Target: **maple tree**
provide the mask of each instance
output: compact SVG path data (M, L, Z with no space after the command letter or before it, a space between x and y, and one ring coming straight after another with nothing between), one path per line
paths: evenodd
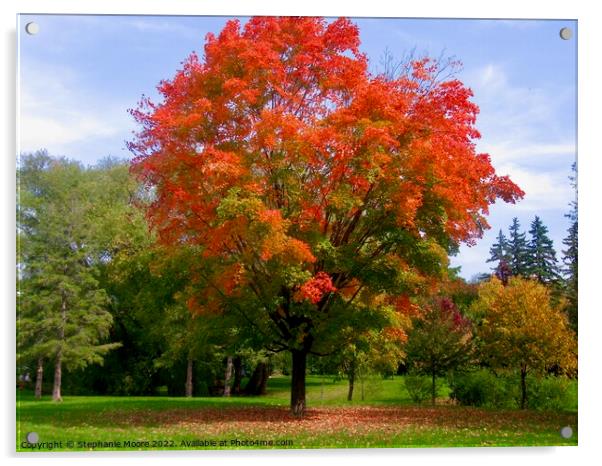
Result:
M431 401L434 406L436 399L436 376L444 375L448 371L456 368L470 361L472 354L472 333L471 322L461 314L451 299L447 297L436 297L431 304L425 306L425 312L413 320L413 327L409 334L408 343L406 349L408 361L415 371L431 376Z
M512 203L524 194L508 177L496 175L488 155L475 152L477 105L470 101L472 94L458 79L439 79L439 63L428 58L413 60L399 77L369 73L367 57L359 51L359 29L347 19L260 17L249 19L242 28L238 20L229 21L219 35L207 34L203 58L193 52L173 78L157 86L162 99L158 104L145 97L131 113L141 127L128 147L136 155L131 169L150 189L152 199L147 206L147 217L160 242L169 245L187 244L199 246L198 286L188 302L194 313L241 311L241 318L271 340L268 348L292 352L291 410L299 416L305 412L305 378L307 354L329 352L348 313L377 308L408 312L410 297L442 273L448 251L460 242L473 243L487 226L488 206L499 198Z
M362 309L354 315L348 315L348 323L340 327L337 332L338 350L328 358L325 368L345 375L348 381L348 391L347 400L352 402L356 379L361 382L362 390L362 401L364 396L364 380L369 373L377 373L383 376L394 374L405 355L403 347L407 340L406 331L411 325L410 320L393 309L376 309L375 313L368 309Z
M520 277L511 277L505 287L496 277L482 284L479 290L479 299L473 304L475 312L483 317L478 330L478 335L483 343L481 350L484 358L492 367L516 369L520 370L521 386L521 409L526 406L527 396L526 377L529 372L540 372L555 366L569 373L576 369L576 342L574 332L570 329L563 303L552 305L550 289L536 280L531 280Z

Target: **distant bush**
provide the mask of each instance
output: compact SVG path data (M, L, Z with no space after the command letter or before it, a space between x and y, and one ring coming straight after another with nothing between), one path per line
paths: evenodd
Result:
M562 410L571 409L571 404L570 383L568 379L564 377L558 377L551 376L542 378L531 377L527 379L527 404L529 408L541 410Z
M206 397L210 395L210 393L208 385L206 381L202 380L198 382L194 388L196 389L194 391L196 396Z
M449 379L449 383L451 390L450 397L462 405L502 408L512 408L517 407L516 401L518 385L511 377L500 377L485 369L481 369L469 372L455 374Z
M520 407L520 379L518 374L511 374L496 375L487 369L481 369L465 373L455 374L448 379L451 390L450 397L462 405L513 409ZM567 410L572 409L572 400L570 390L570 381L563 377L545 377L527 376L527 407L531 409L544 410Z
M412 400L416 403L420 403L431 398L432 383L431 378L432 377L420 375L406 375L404 378L404 383L407 390Z

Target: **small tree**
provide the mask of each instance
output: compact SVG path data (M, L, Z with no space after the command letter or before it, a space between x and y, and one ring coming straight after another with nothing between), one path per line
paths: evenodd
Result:
M472 353L472 337L470 321L462 316L453 302L448 297L437 298L433 304L425 307L425 312L421 317L414 319L413 327L409 334L406 350L408 361L417 372L431 375L431 393L432 403L435 404L436 394L436 377L467 362L470 358Z
M576 344L574 334L569 328L567 317L561 306L553 307L550 301L550 292L547 287L535 280L511 277L506 287L496 277L482 284L479 291L479 298L474 304L475 309L484 317L477 336L483 341L482 352L483 360L493 367L515 369L520 370L521 382L521 409L525 408L527 400L526 376L531 371L543 371L555 365L569 372L576 368Z
M363 389L363 382L367 374L380 374L384 376L395 373L400 362L404 359L403 344L407 338L405 333L401 328L387 327L380 331L371 330L359 335L348 344L343 347L336 357L337 366L346 375L348 382L348 391L347 400L352 402L355 386L355 382L359 379L362 384L362 401L364 396Z

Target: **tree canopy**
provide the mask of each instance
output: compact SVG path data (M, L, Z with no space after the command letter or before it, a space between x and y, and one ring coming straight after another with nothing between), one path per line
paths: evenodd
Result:
M479 336L483 343L482 351L484 360L493 367L515 369L521 372L522 392L521 408L526 406L526 388L525 383L527 372L541 372L556 366L569 373L576 369L576 342L574 332L569 328L567 316L563 308L564 304L552 305L550 290L543 284L536 280L519 277L511 277L506 287L496 277L482 284L479 290L479 298L473 305L476 312L483 318L479 331Z
M301 415L305 410L304 381L306 355L310 352L328 351L336 325L351 308L394 306L402 313L409 297L441 272L448 251L462 241L472 244L487 226L488 206L498 199L513 203L524 194L508 177L496 175L488 155L475 152L477 105L470 100L473 93L455 78L439 80L439 62L426 58L409 62L408 71L397 78L368 72L368 58L359 51L359 29L348 19L255 17L242 27L237 20L229 21L218 36L208 34L202 58L193 53L174 77L159 84L160 103L144 98L132 113L141 128L129 146L136 156L132 169L153 193L146 214L161 243L199 245L198 280L204 284L188 303L199 312L211 312L208 302L223 303L233 297L246 301L247 319L273 339L272 346L293 352L292 410Z
M109 244L103 242L103 220L110 216L104 210L111 185L99 186L92 171L87 171L79 164L62 159L52 159L44 151L21 157L18 173L19 184L18 229L19 248L17 262L20 279L18 293L18 355L22 361L38 359L38 377L41 377L42 359L52 360L55 370L53 396L55 400L61 400L61 376L63 367L76 368L103 361L103 356L120 343L103 343L108 337L113 318L108 309L109 297L99 283L99 266L110 251Z

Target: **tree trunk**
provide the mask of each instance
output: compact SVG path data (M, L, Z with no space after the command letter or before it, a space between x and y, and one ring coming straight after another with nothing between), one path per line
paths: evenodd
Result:
M227 359L225 374L224 381L224 391L223 396L225 397L229 397L231 393L231 383L233 368L233 358L230 356L228 356Z
M292 370L291 393L291 412L297 417L301 417L305 414L306 404L305 382L306 372L306 364L307 352L300 350L292 350Z
M363 402L365 398L364 379L363 375L360 370L358 373L359 379L360 377L361 395L361 401Z
M62 401L61 392L62 365L62 351L59 351L56 358L55 365L54 380L52 397L53 401Z
M432 384L431 388L432 402L433 407L436 403L436 380L435 371L433 371L432 374Z
M520 407L521 409L525 409L527 400L526 379L527 371L527 369L525 365L521 366L521 403Z
M193 396L193 360L192 358L188 358L187 365L187 373L185 387L185 396L189 398Z
M233 361L234 371L234 379L232 389L232 394L237 395L241 393L242 369L242 360L240 356L236 356Z
M348 372L348 379L349 383L348 390L347 401L352 401L353 395L354 386L355 378L355 362L356 361L352 360L350 368Z
M324 397L324 384L323 375L321 375L320 378L321 391L320 392L320 399L321 403L323 403Z
M267 380L269 376L267 365L265 362L259 362L255 368L245 388L245 393L249 395L262 395L266 394Z
M59 336L60 346L59 346L55 362L55 368L53 386L53 392L52 397L53 401L62 401L61 391L62 367L62 356L63 348L62 346L65 339L65 333L67 306L65 292L62 290L61 297L61 325L59 331Z
M263 371L261 372L261 376L259 382L258 393L259 395L263 395L267 394L267 382L270 375L271 371L269 364L270 363L262 363L263 365Z
M36 377L35 388L35 399L41 399L42 395L43 370L43 358L39 357L37 363Z

